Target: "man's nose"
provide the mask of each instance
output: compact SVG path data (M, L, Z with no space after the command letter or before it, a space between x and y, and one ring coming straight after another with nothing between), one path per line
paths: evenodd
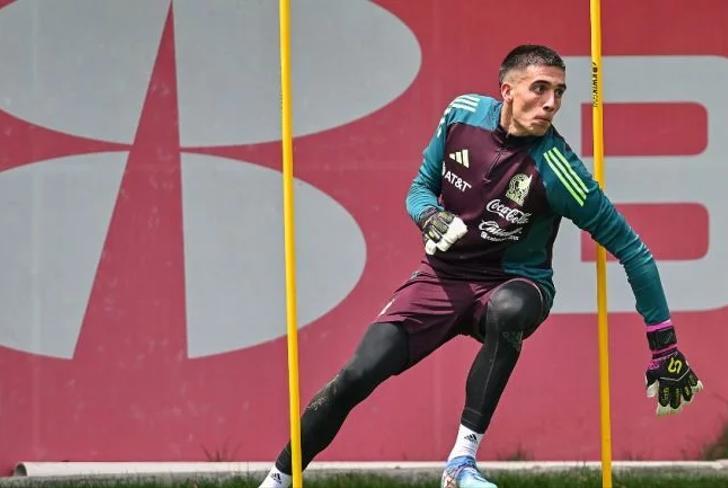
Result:
M555 94L552 90L547 97L543 106L543 109L548 112L555 110L556 104L556 98Z

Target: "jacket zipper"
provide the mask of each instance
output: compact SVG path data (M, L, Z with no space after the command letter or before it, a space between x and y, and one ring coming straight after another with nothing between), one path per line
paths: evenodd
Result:
M487 173L484 177L484 181L488 184L491 180L490 176L494 169L496 167L500 160L502 152L502 147L499 147L497 151L495 159L492 164L489 168Z

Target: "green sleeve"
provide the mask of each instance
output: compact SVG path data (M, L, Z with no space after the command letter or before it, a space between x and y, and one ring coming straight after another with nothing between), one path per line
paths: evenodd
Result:
M406 196L406 207L408 213L415 223L419 223L421 215L430 207L442 208L437 201L441 190L441 176L443 164L446 130L446 121L448 114L446 113L441 120L434 135L423 152L423 160Z
M580 228L588 232L592 238L617 258L624 268L636 300L636 308L647 324L659 323L670 318L668 306L655 261L648 248L606 196L579 159L561 137L557 135L548 138L548 143L541 145L535 158L543 179L549 204L556 213L570 219Z
M410 187L406 197L406 209L411 218L417 223L424 212L431 207L442 208L438 200L441 190L441 181L446 140L448 126L457 123L465 123L475 125L482 125L486 123L491 123L495 106L495 101L489 97L473 94L466 94L458 97L448 104L438 124L434 134L423 152L423 158L417 174Z

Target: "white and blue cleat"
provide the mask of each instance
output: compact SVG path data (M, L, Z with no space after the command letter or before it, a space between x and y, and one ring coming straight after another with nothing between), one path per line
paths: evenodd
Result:
M498 486L488 480L477 470L475 458L468 456L458 456L449 461L444 470L441 481L441 488L496 488Z

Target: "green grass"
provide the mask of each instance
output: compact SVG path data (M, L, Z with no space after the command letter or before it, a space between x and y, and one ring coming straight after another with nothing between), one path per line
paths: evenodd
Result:
M599 472L587 470L577 470L566 473L550 474L520 474L502 473L492 477L500 488L598 488L602 486ZM682 487L699 488L728 487L728 476L681 473L668 473L663 475L628 473L616 473L613 480L613 488L637 488ZM399 478L380 476L351 474L322 478L304 479L304 488L439 488L439 480L435 478L428 478L409 481ZM222 481L184 481L173 484L162 482L138 482L128 481L108 483L82 482L54 484L52 488L165 488L169 487L182 488L257 488L259 481L251 479L229 479ZM52 485L43 484L47 487Z

